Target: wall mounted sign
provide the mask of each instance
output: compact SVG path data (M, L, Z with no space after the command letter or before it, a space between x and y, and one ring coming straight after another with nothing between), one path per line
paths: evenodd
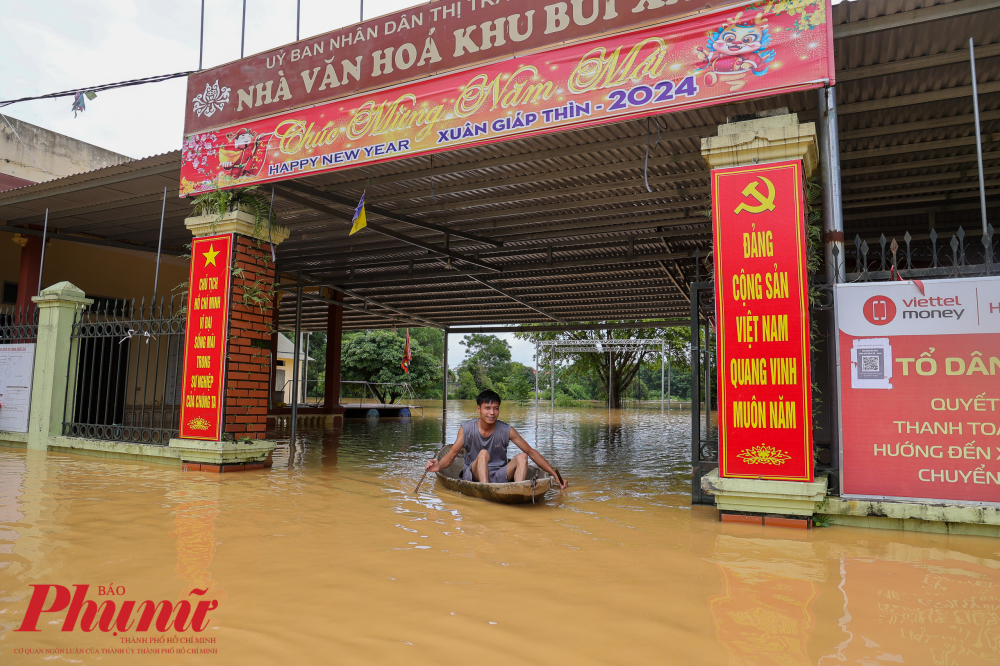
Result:
M429 2L189 75L185 127L186 134L248 121L252 119L460 69L465 69L654 24L659 24L746 3L703 0L576 0L542 5L536 0L508 0L490 3L479 0ZM795 1L760 3L759 8L770 7L773 12L789 11L800 14L805 23L823 19L824 3ZM757 4L747 11L759 11Z
M35 343L25 343L23 344L0 344L0 431L27 433L28 429L33 373L33 363L35 351Z
M711 170L716 309L718 326L719 446L720 475L728 477L813 481L809 330L803 180L801 160Z
M999 277L847 284L837 284L836 307L839 336L841 420L842 495L861 498L895 498L947 502L1000 504L1000 278Z
M230 118L222 127L204 130L189 121L183 147L180 193L185 196L213 189L263 183L447 150L683 109L740 101L820 86L831 79L832 30L825 4L788 1L734 7L690 18L530 54L253 120L233 122L225 110L263 99L270 114L282 107L272 105L277 97L290 106L301 103L288 80L297 79L310 90L348 84L352 76L338 61L328 79L320 65L300 72L282 69L286 77L237 91L220 78L217 91L210 86L193 103L204 105L211 96L218 118ZM367 48L361 62L366 72L385 71L389 64ZM656 4L667 6L661 0L638 0L638 7ZM392 62L405 52L400 46Z
M230 288L233 234L195 238L192 243L188 294L180 424L180 437L187 439L219 440L222 436L228 326L230 307Z

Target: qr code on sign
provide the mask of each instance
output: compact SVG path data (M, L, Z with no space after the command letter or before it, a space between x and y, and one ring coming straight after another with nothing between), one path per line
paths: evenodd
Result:
M885 379L884 364L884 351L881 349L859 349L857 353L858 363L859 366L857 375L859 379L874 379L878 380Z

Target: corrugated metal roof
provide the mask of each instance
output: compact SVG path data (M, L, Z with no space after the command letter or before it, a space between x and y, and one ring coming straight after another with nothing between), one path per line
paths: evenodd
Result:
M276 251L284 275L302 269L310 280L348 290L345 325L351 328L387 326L413 317L443 325L458 325L682 317L689 313L687 285L695 276L695 255L705 257L712 244L706 210L709 193L708 168L699 155L700 142L729 117L785 107L807 122L816 118L816 92L801 92L748 102L662 115L650 133L649 193L642 173L648 135L645 121L630 121L391 162L296 180L300 184L355 201L367 189L369 203L424 221L504 242L502 248L451 236L448 249L502 270L488 271L370 231L347 237L348 223L314 207L277 197L274 208L293 234ZM968 39L975 39L989 207L992 215L1000 203L1000 13L997 2L961 0L952 3L915 0L863 0L834 6L835 35L892 22L901 25L835 40L846 236L926 231L931 212L940 232L949 233L961 225L979 227ZM177 198L180 153L174 152L0 194L0 216L13 225L40 223L45 206L50 207L50 223L64 232L87 232L120 243L155 245L163 187L169 188L165 245L179 252L190 237L182 225L191 203ZM382 225L443 250L443 233L372 215ZM306 329L325 329L327 304L308 300L303 302ZM294 298L287 294L282 301L282 329L292 327ZM927 12L954 12L955 16L920 22Z

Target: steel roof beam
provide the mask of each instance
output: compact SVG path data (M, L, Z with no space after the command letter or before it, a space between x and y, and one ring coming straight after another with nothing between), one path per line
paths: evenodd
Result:
M948 116L930 120L902 123L839 132L840 141L844 141L875 137L881 137L892 134L915 132L929 129L946 128L966 125L970 125L975 122L975 116L970 114L955 116ZM994 111L981 111L980 116L982 121L995 120L1000 119L1000 110Z
M54 232L50 230L47 234L47 238L62 241L137 251L155 252L157 248L141 244L114 241L98 238L91 238L63 233ZM7 225L0 225L0 231L42 238L43 230L38 230ZM185 252L164 247L161 253L172 256L179 256L186 253Z
M386 314L372 311L372 310L323 297L303 291L303 297L313 300L340 307L346 310L361 312L370 315L387 319L391 321L399 321L398 311L392 308L383 305L371 299L363 299L385 309L395 314ZM436 323L428 324L428 320L410 315L406 315L406 320L416 325L421 327L430 325L436 328L442 327ZM297 289L291 289L286 287L282 287L277 290L294 292ZM279 320L281 315L279 311Z
M631 188L644 189L645 182L641 177L625 180L620 179L604 183L586 183L579 185L523 192L509 195L486 198L478 197L473 199L433 205L402 208L409 213L425 213L446 211L508 203L515 203L537 199L567 196L579 193L591 193L598 191L618 190ZM648 182L653 185L671 184L684 181L707 179L709 175L708 169L701 171L650 177ZM673 192L683 192L685 187L674 190L665 190L651 193L663 196L681 196Z
M971 106L972 86L968 85L910 94L893 96L865 101L849 103L838 105L838 116L884 110L891 108L949 100L959 98L968 98ZM982 95L1000 92L1000 81L982 83L978 87L978 93Z
M492 168L538 161L551 160L583 153L607 152L645 144L646 139L645 134L603 141L526 151L522 153L511 153L493 158L468 162L435 165L433 169L429 168L372 178L366 178L339 182L329 186L352 188L365 187L373 187L426 178L478 171ZM716 125L712 124L677 130L667 130L660 132L661 142L666 141L697 138L714 134ZM568 140L573 137L572 131L562 135ZM587 130L576 130L581 133Z
M908 11L891 14L885 16L857 21L833 26L833 34L835 40L880 31L911 26L926 22L957 17L998 8L995 0L961 0L956 2L949 3Z
M366 200L366 213L372 214L425 229L459 237L477 243L498 247L503 246L502 242L467 232L438 225L375 205L369 205ZM320 199L352 208L356 208L357 204L347 198L304 185L293 180L282 182L281 188L291 190Z
M414 190L400 190L397 195L380 197L379 201L393 201L421 199L452 194L477 193L482 191L524 184L540 184L548 181L633 170L641 170L646 162L642 157L618 162L604 162L590 166L556 170L538 171L532 173L513 176L488 179L431 189L425 188ZM697 162L704 164L700 152L693 152L656 156L650 156L648 166L655 167L686 162Z
M545 325L533 326L490 326L468 327L453 327L449 329L449 333L465 334L515 332L561 332L584 331L636 329L661 328L683 326L690 326L690 319L684 320L676 320L648 321L595 324L575 324L559 327Z
M352 290L344 288L338 285L321 284L321 281L309 275L303 274L304 278L310 281L308 285L304 284L303 287L326 287L340 292L357 299L392 312L396 314L419 322L432 327L441 328L440 324L431 320L422 318L414 314L398 308L393 307ZM294 282L289 285L281 285L284 287L297 288L298 282ZM332 302L339 303L337 300Z
M0 208L25 203L43 198L73 193L97 187L104 187L142 178L170 173L176 173L176 178L167 179L173 184L179 183L180 177L180 151L175 151L176 161L172 161L166 164L148 167L132 171L99 177L69 184L57 184L62 178L36 184L31 193L26 193L18 195L11 191L10 196L5 196L0 192ZM119 165L115 165L109 168L127 165L129 161ZM140 160L129 160L133 162Z
M565 323L563 320L547 311L511 294L511 293L488 282L476 276L468 275L469 278L486 286L494 291L519 304L560 323Z
M397 240L440 254L451 259L458 260L491 271L500 270L485 263L450 250L438 247L418 239L369 222L366 228ZM353 216L332 208L328 205L314 202L296 193L279 186L276 190L282 197L308 207L311 207L350 223Z
M951 64L966 64L970 61L968 49L962 48L955 51L945 53L909 58L887 63L865 66L836 72L836 80L838 84L849 81L888 75ZM975 47L976 60L1000 55L1000 43Z

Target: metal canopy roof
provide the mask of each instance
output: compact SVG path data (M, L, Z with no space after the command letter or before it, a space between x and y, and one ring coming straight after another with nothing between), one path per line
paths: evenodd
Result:
M817 94L813 91L663 115L647 121L628 121L296 179L278 185L274 208L292 236L277 248L278 264L286 286L300 269L313 294L303 301L304 330L325 330L327 303L314 288L319 284L345 293L345 327L358 329L405 325L457 326L673 318L689 314L688 285L695 278L695 256L710 251L708 167L699 154L700 142L730 117L783 108L799 114L800 123L816 119ZM969 36L976 42L988 207L994 216L1000 198L1000 0L862 0L833 7L846 237L926 231L931 218L941 234L962 226L976 232L980 226L968 45ZM9 232L41 224L46 206L59 237L155 251L163 187L169 188L164 246L180 255L191 237L182 224L191 202L177 198L180 153L175 152L0 193L0 216ZM366 189L371 228L348 238L352 208ZM286 292L281 309L281 329L293 327L295 296ZM647 140L650 144L647 191L643 170Z

